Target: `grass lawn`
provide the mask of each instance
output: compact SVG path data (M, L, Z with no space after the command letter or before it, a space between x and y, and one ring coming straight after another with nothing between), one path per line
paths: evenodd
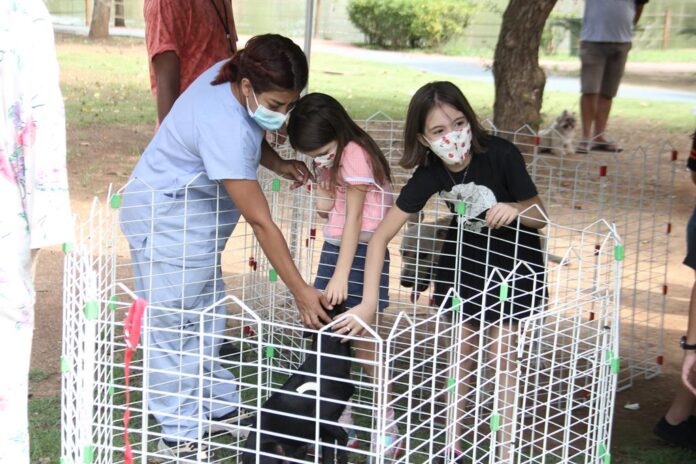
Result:
M155 109L150 92L146 57L142 41L131 39L121 39L93 44L82 38L69 37L59 41L58 53L62 71L63 88L69 125L85 126L95 124L110 124L131 125L149 123L155 120ZM492 83L449 78L403 66L389 65L325 54L313 54L309 90L330 93L344 104L355 118L367 118L379 110L396 119L403 119L411 96L422 84L439 79L449 79L461 88L481 117L491 117L494 98L494 88ZM683 116L690 114L692 105L685 103L665 103L652 100L630 99L616 99L611 118L620 118L633 123L648 124L654 129L683 133L689 131L693 121ZM555 116L564 109L576 109L578 104L578 94L574 92L547 92L542 110L543 114Z

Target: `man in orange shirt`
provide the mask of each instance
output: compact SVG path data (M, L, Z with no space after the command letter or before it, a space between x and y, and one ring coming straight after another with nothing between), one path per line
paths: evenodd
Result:
M180 94L202 73L216 63L232 56L236 49L237 37L234 22L231 0L145 0L144 5L145 30L146 44L150 66L150 76L152 92L156 97L159 124L164 119Z

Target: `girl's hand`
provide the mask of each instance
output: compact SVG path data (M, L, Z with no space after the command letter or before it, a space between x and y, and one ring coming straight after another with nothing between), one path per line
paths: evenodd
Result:
M342 303L348 298L348 278L336 275L335 271L326 288L324 293L330 304L335 305Z
M361 336L367 333L361 324L355 319L348 317L337 323L333 328L334 332L345 335L356 336ZM360 319L366 324L372 327L375 321L376 308L371 308L363 303L358 305L345 312L341 317L351 314ZM344 343L351 341L345 337L342 341Z
M488 211L485 218L488 225L491 229L497 229L501 227L506 226L513 222L519 216L519 211L513 204L507 203L498 203L491 207Z

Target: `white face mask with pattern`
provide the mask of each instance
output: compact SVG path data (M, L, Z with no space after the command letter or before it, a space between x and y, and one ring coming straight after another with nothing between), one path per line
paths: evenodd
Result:
M426 139L433 153L441 159L447 165L455 165L460 164L470 156L471 151L472 134L470 125L468 123L466 126L446 134L433 141Z
M332 152L325 155L313 157L313 161L314 165L318 168L329 169L334 165L335 155L336 153Z

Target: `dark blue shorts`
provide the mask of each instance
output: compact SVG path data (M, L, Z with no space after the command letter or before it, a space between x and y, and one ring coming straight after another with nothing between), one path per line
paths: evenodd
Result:
M687 225L687 254L683 262L683 263L696 271L696 207L691 216Z
M348 309L357 305L362 301L365 260L367 248L367 244L359 243L356 252L349 275L348 290L348 297L345 303ZM339 251L339 247L328 242L324 242L317 271L314 287L323 291L327 286L334 272L338 257ZM389 266L390 260L388 248L385 252L384 262L380 279L379 301L378 308L381 311L389 305Z

